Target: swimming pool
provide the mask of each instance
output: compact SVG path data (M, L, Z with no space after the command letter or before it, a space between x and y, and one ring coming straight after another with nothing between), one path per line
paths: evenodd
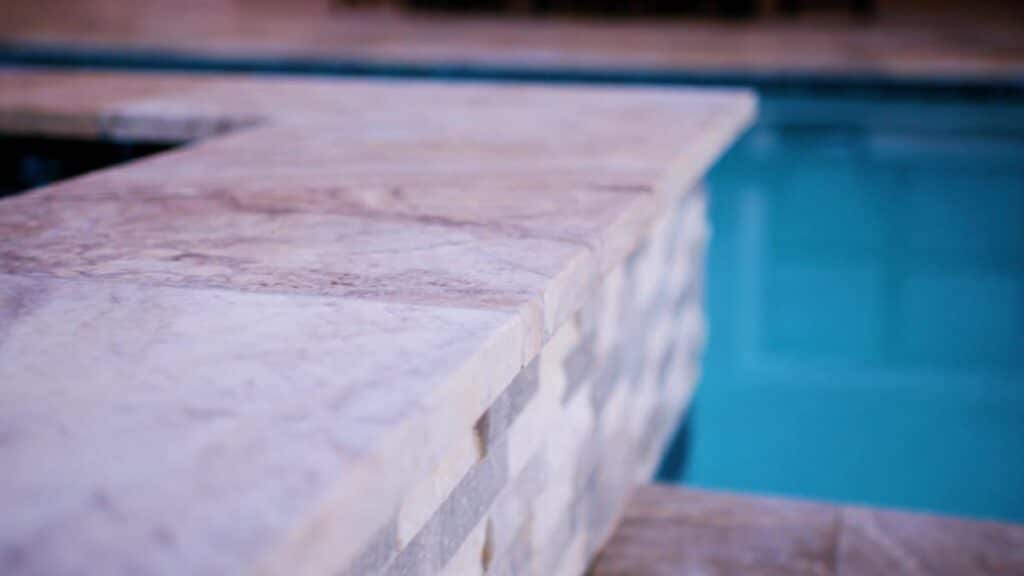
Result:
M661 469L661 479L704 486L926 510L970 516L1024 521L1024 101L1008 97L962 98L834 93L762 95L761 120L712 172L709 179L711 234L705 294L709 334L702 377L689 419Z

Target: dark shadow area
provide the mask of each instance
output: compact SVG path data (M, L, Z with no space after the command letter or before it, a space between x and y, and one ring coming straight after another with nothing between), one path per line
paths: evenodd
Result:
M173 146L165 144L137 143L105 140L61 139L0 135L0 199L61 180L167 150Z
M696 408L693 404L684 414L671 442L664 454L655 477L661 479L668 479L672 481L683 477L687 468L687 461L692 442L691 428L696 416Z

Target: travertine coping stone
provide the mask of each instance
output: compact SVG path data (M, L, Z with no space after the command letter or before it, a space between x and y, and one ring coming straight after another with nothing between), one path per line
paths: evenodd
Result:
M684 198L754 114L754 98L746 92L416 83L10 70L0 72L0 129L49 136L193 140L190 145L0 201L0 464L0 573L74 573L88 557L92 572L116 574L339 574L367 569L433 571L472 558L482 530L486 563L498 562L497 529L479 528L503 490L539 453L566 454L607 413L628 456L648 414L671 424L678 411L657 416L659 356L668 336L653 320L687 308L683 300L699 293L698 273L672 278L678 265L694 271L704 233L676 229L703 212ZM536 361L537 388L516 399L501 400L518 373ZM536 495L562 504L574 464L546 468L556 496ZM562 521L530 511L546 531ZM635 392L636 403L612 397L620 386ZM524 528L530 554L539 542Z

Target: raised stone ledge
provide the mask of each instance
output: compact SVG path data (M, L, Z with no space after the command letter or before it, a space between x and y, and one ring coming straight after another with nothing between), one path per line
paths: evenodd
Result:
M580 572L608 532L630 483L649 474L688 397L703 334L699 307L701 255L707 232L700 178L754 114L753 98L745 92L467 85L7 71L0 73L0 126L31 134L101 138L201 139L187 146L0 200L0 455L0 573L75 573L87 557L94 573L289 574Z

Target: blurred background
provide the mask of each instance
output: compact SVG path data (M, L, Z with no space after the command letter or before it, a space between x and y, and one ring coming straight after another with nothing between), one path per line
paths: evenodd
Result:
M366 0L311 1L225 0L170 2L6 0L0 10L0 65L104 70L248 73L661 86L738 86L756 89L761 97L760 120L709 176L711 240L704 291L709 323L708 345L696 400L659 472L662 481L898 507L1024 522L1024 12L1020 1L892 0ZM119 144L113 149L56 148L6 140L3 166L12 190L86 169L81 159L95 155L95 166L152 151Z

